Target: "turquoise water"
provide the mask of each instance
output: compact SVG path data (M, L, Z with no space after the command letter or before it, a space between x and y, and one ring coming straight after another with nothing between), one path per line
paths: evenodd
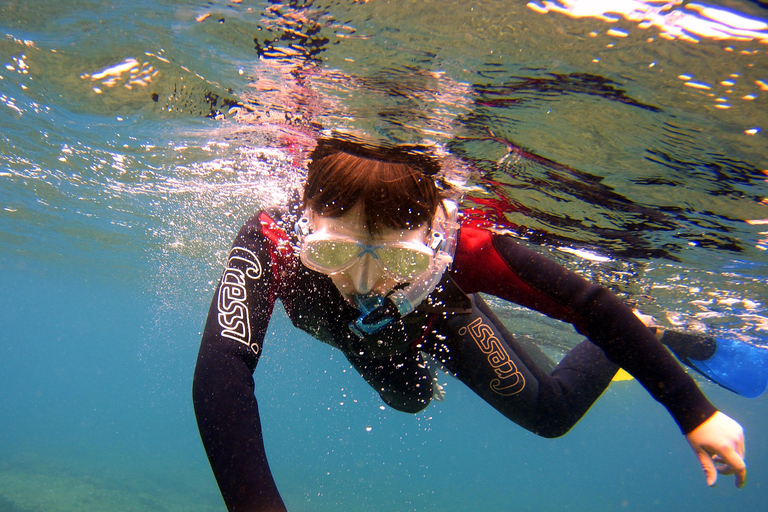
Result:
M0 2L0 282L0 511L224 510L199 439L191 406L191 377L204 318L232 236L254 209L282 201L302 180L297 164L320 129L342 129L397 141L431 140L444 144L471 166L466 204L535 248L612 288L663 323L766 344L768 318L768 184L768 12L763 3L732 0L705 4L731 13L682 5L614 3L615 12L631 4L631 12L611 14L584 2L327 1L323 2ZM707 490L697 462L668 415L634 382L616 382L571 433L559 440L542 440L511 424L446 375L447 399L415 417L387 410L337 352L294 331L278 310L255 376L271 467L290 511L663 510L762 510L767 498L768 444L761 434L768 423L765 397L749 401L702 381L711 400L744 425L747 436L748 486L738 492L727 478ZM503 304L497 305L513 332L536 336L555 354L574 342L573 332Z

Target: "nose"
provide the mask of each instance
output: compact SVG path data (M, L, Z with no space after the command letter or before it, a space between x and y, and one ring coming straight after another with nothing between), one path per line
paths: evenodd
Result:
M347 271L357 294L362 295L370 293L373 288L382 275L382 272L379 266L375 261L373 255L369 254L365 254Z

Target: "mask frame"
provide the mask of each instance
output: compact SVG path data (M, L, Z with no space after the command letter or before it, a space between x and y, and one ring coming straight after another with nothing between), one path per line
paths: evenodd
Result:
M349 325L358 336L372 334L388 325L396 319L390 316L388 320L367 323L365 319L385 306L385 299L391 300L401 318L413 312L424 299L432 292L452 263L456 248L458 228L458 206L455 201L443 198L442 207L438 208L429 230L426 245L433 250L433 262L430 269L417 276L403 288L395 290L384 297L374 299L369 295L355 302L361 313L360 317ZM311 213L308 209L296 222L295 230L299 238L300 254L303 249L304 241L313 234L310 218Z

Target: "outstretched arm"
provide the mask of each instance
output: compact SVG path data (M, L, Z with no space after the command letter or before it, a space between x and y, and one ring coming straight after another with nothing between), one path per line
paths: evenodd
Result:
M743 481L743 463L732 455L743 457L743 439L739 447L740 428L737 423L717 411L673 357L626 305L607 289L590 283L543 256L524 248L507 236L495 235L476 228L462 228L453 271L457 282L467 292L486 292L517 303L571 323L594 343L602 348L610 359L632 374L654 398L666 407L700 458L702 449L726 461L737 474L737 484ZM480 257L483 263L475 264ZM727 418L732 424L720 418Z
M274 276L271 269L270 243L263 237L258 217L254 217L240 231L229 254L226 268L216 291L209 311L196 366L193 387L193 399L200 435L225 503L229 511L268 512L282 512L286 510L269 469L263 442L257 402L254 393L253 373L259 358L262 344L274 302Z
M739 424L721 412L716 413L692 431L686 435L688 441L695 454L699 459L707 479L708 486L715 486L718 472L726 475L735 474L735 485L740 488L746 483L746 467L744 463L745 449L743 431ZM653 317L634 309L634 314L648 327L654 332L657 338L663 341L670 334L658 326ZM697 340L696 348L700 353L709 349L700 336L671 332L677 340ZM670 347L680 358L680 351L687 349L686 357L695 355L707 358L712 357L708 352L697 354L678 341L678 348Z

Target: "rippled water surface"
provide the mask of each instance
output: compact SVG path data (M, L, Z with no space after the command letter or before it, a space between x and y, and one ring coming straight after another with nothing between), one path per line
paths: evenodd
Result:
M763 1L655 2L546 2L425 0L168 2L0 1L0 326L0 510L224 510L195 428L189 390L202 322L233 234L256 208L284 201L301 183L303 161L317 135L333 130L394 142L434 142L456 157L447 173L466 190L465 205L474 215L613 289L663 323L768 344L768 7ZM336 352L294 332L279 312L255 377L270 463L290 511L517 510L762 510L767 499L768 447L761 434L768 424L764 398L745 400L702 381L706 394L746 427L750 483L738 493L725 482L707 490L695 461L668 415L635 383L617 382L572 433L557 441L541 440L510 424L447 376L448 399L413 417L385 409ZM498 303L513 332L536 336L556 352L573 342L572 331Z

